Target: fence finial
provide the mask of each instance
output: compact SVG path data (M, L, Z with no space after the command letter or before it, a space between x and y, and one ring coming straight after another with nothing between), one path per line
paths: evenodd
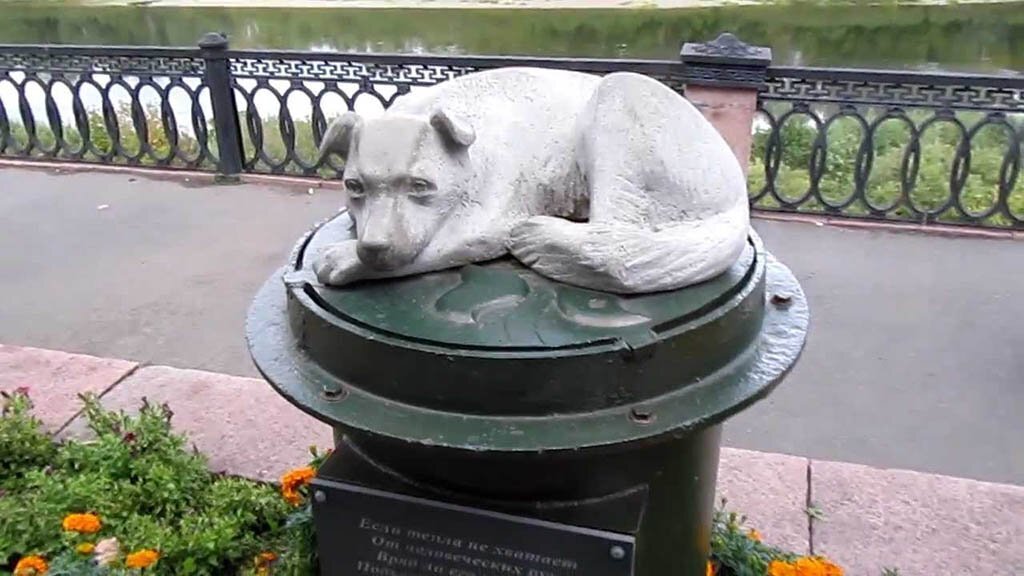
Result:
M229 45L229 41L226 34L222 32L211 32L202 36L198 42L198 46L202 49L207 50L222 50L227 49Z
M685 43L682 48L680 54L688 84L727 87L758 87L763 84L767 69L772 60L771 48L747 44L731 33L725 32L710 42L698 43Z

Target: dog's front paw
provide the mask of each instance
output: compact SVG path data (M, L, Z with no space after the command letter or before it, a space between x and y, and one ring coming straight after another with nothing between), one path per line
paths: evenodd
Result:
M357 241L348 241L329 246L321 252L314 262L314 270L319 281L326 285L341 286L359 280L363 278L365 268L356 251Z
M528 266L534 267L541 259L558 258L565 254L567 246L572 243L572 223L559 218L546 216L537 216L528 219L515 226L511 232L509 242L509 250L519 261Z

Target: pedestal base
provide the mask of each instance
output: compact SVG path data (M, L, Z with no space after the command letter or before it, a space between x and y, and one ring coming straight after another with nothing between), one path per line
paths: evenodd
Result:
M538 454L523 462L520 455L482 454L477 463L466 457L457 463L439 458L436 466L448 481L427 483L402 475L366 452L362 446L339 430L336 450L321 468L315 483L314 515L316 520L322 575L379 574L414 576L437 574L511 574L603 576L704 576L708 556L721 432L719 425L662 444L617 455L613 453ZM598 461L620 462L638 482L612 493L596 495L583 483L578 494L533 492L512 497L500 497L508 488L477 484L492 460L519 460L521 475L556 474L572 466L572 473L583 475L602 466ZM469 513L509 515L479 526L447 517L445 508L452 506ZM373 500L384 498L417 511L398 514L381 505L379 517L359 510L374 510ZM473 571L472 562L494 562L504 568ZM588 546L572 545L582 532L597 540ZM363 506L338 506L337 498L356 498ZM530 520L556 524L548 527L522 530ZM519 552L518 559L490 553L494 550ZM451 565L431 560L430 556L456 558ZM371 492L348 495L348 487L368 488ZM379 520L388 514L401 517L396 521ZM564 566L551 566L551 558L561 559ZM460 486L475 486L472 492L452 488ZM509 475L506 482L515 486L516 478ZM457 566L468 563L460 573Z
M288 266L266 283L251 308L247 328L250 349L260 371L286 399L337 429L337 449L315 482L322 498L314 504L324 574L346 576L505 576L701 576L705 573L713 514L721 422L768 394L791 368L803 347L808 323L807 303L793 274L765 252L756 234L732 269L710 281L673 292L630 296L609 295L553 282L508 259L402 279L335 288L318 284L309 256L333 242L352 240L348 215L339 215L299 243ZM503 564L497 571L482 567L492 546L507 551L528 540L541 547L512 557L534 565ZM445 538L475 543L474 557L436 564L459 551L443 549ZM400 539L411 530L442 543L439 549ZM391 523L353 515L376 507L393 515ZM551 543L578 556L558 559Z

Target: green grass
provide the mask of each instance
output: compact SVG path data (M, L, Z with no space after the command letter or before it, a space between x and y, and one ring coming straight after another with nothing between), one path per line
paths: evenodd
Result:
M917 177L904 199L900 173L912 133L907 122L889 117L876 125L872 145L873 162L863 186L864 198L879 210L893 207L888 216L897 219L916 219L908 204L923 212L937 212L934 219L939 222L958 223L967 220L952 206L941 210L951 199L951 177L957 150L962 144L965 134L949 119L932 122L919 134L920 156ZM955 116L969 131L979 127L971 140L970 167L958 199L969 216L978 216L989 212L999 200L999 175L1005 160L1012 153L1013 131L1024 131L1024 119L1008 118L1009 125L984 124L985 118L981 113L965 112ZM851 117L842 117L830 123L825 131L826 153L823 171L818 186L820 200L813 196L799 207L800 211L818 213L826 211L821 199L833 206L844 205L857 192L856 165L858 153L866 138L865 127ZM783 201L795 202L812 192L811 169L814 144L819 135L817 128L807 122L809 116L796 114L790 117L780 128L781 151L775 191ZM765 159L770 133L764 130L755 132L749 171L749 187L752 195L760 193L765 184ZM1008 209L1019 218L1024 218L1024 178L1019 178L1007 198ZM869 215L868 206L859 199L842 209L843 214L858 216ZM928 111L912 112L907 118L920 130L934 115ZM995 214L982 221L985 226L1003 227L1012 224L1004 214ZM756 206L769 209L777 208L779 204L767 195ZM869 126L882 117L874 110L865 117ZM784 108L771 111L780 117Z
M809 122L809 115L794 114L780 126L780 162L774 188L780 199L791 203L806 198L797 210L814 214L828 211L822 201L841 208L842 215L867 216L872 214L865 200L894 220L919 220L911 205L923 212L936 212L931 221L947 223L969 222L953 205L941 210L951 198L950 183L955 155L964 135L949 118L932 122L919 136L920 152L917 177L910 188L904 192L900 175L912 132L906 121L892 117L880 122L880 111L869 111L865 119L868 124L879 122L874 132L871 169L863 186L864 198L849 202L857 190L856 169L857 155L867 136L863 125L852 117L840 117L829 123L825 131L826 153L817 196L812 193L811 166L818 130ZM971 217L989 213L999 200L999 176L1013 141L1012 131L1024 132L1024 114L1007 118L1008 125L986 124L971 139L970 168L958 201ZM290 160L277 116L261 118L263 153L254 163L252 171L266 173L302 174L300 167ZM169 163L159 161L170 154L170 142L155 108L146 111L148 142L154 152L138 161L142 166L183 166L187 163L177 157ZM111 138L101 114L94 112L89 116L90 138L96 149L86 154L84 160L125 164L127 159L112 154ZM770 133L764 129L754 133L748 183L751 195L759 194L765 185L765 159ZM294 155L312 165L317 152L310 120L296 120ZM129 154L137 153L140 143L126 110L121 109L118 126L123 146ZM1020 176L1007 197L1007 206L1016 217L1024 219L1024 175ZM181 135L177 146L187 158L199 156L200 143L191 135ZM55 140L53 132L44 122L36 126L36 134L44 150L52 150ZM984 114L964 111L955 116L970 131L986 120ZM29 142L23 124L12 125L13 148L22 149ZM906 119L919 129L935 115L930 111L912 111ZM1013 222L999 211L980 222L983 226L1006 227ZM71 149L81 148L81 135L69 124L62 129ZM251 160L255 154L252 139L240 117L246 159ZM779 209L780 203L767 194L754 204L757 209ZM212 123L209 128L209 144L212 157L217 155L216 136ZM216 168L213 158L204 158L200 168L212 170ZM834 111L822 108L814 112L826 121ZM768 105L777 118L785 111L784 105ZM323 167L316 173L321 177L332 177L333 170ZM37 147L30 156L49 156ZM71 158L65 149L56 158ZM288 161L282 169L274 167Z

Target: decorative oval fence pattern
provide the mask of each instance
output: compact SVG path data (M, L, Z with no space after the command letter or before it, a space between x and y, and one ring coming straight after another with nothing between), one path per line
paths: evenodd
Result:
M231 177L244 172L336 178L341 167L337 158L318 159L316 149L330 119L348 109L370 115L380 113L403 94L475 71L508 66L539 66L602 74L625 70L650 75L683 93L688 82L758 88L759 94L750 162L749 187L753 207L760 210L825 214L844 217L1024 229L1024 146L1024 76L969 75L769 66L763 49L746 46L728 34L708 44L687 44L678 61L392 55L230 50L224 38L210 34L195 49L26 46L0 46L0 157L216 171Z
M1024 227L1024 185L1020 177L1024 131L1024 77L1014 77L796 68L771 68L759 96L759 117L755 127L750 174L751 197L755 207L766 210L795 211L877 219L1019 228Z

